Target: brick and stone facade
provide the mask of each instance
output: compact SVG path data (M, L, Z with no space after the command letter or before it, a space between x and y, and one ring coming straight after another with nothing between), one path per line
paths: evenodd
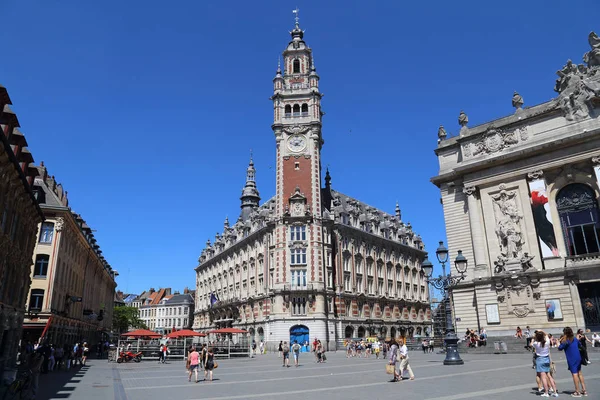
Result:
M27 142L24 136L19 130L19 122L16 115L10 108L11 101L6 89L0 85L0 332L4 332L0 337L0 379L6 370L14 367L21 335L24 316L26 311L25 305L30 284L30 273L32 262L32 257L38 225L43 219L43 214L37 203L32 190L33 180L37 173L36 169L32 167L33 158L27 147Z
M439 174L431 180L440 188L447 232L449 251L454 255L460 248L469 261L468 278L453 291L453 299L458 332L478 327L486 328L491 337L513 334L517 326L539 328L559 334L564 326L600 329L600 227L598 206L600 166L600 40L593 32L589 39L592 50L585 55L586 65L575 65L570 61L559 71L555 89L557 97L545 103L523 108L523 99L516 91L512 99L514 114L474 127L469 127L466 112L459 115L460 133L450 139L440 126L437 151L440 167Z
M247 329L255 341L263 340L274 347L282 340L312 340L316 337L333 348L335 342L347 337L425 335L430 332L430 316L427 287L420 266L425 254L422 241L409 224L402 222L398 205L394 216L376 209L332 189L328 171L322 188L321 171L322 125L321 94L312 52L303 39L304 32L297 25L291 33L292 39L283 53L283 66L278 68L273 83L274 130L276 159L276 195L260 206L253 160L249 165L242 197L241 216L232 226L226 218L222 234L207 242L196 269L197 284L194 328L198 330L231 326Z

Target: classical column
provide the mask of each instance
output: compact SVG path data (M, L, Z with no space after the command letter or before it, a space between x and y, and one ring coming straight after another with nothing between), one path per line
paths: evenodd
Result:
M600 186L600 155L597 155L591 158L598 185L599 184Z
M487 259L486 255L487 253L485 237L484 238L483 221L479 209L479 202L477 194L477 190L475 186L464 186L463 191L467 196L467 200L469 219L473 249L474 250L475 266L481 268L487 267Z

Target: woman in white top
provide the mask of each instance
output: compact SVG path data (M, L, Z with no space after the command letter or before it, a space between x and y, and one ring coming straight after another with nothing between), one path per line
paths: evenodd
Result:
M532 343L536 356L536 373L543 385L543 392L540 397L550 397L549 390L549 385L553 397L558 397L555 383L550 374L550 367L551 363L550 356L550 341L543 331L536 331L533 344Z

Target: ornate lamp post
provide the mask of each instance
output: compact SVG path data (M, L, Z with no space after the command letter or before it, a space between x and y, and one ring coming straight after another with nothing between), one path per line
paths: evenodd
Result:
M458 254L455 260L455 266L460 276L456 277L450 274L446 275L445 263L447 262L449 253L441 240L436 251L436 256L438 260L442 265L443 275L436 278L431 278L433 271L433 264L426 258L422 264L422 268L427 278L427 281L434 287L443 291L444 295L444 302L446 314L446 334L445 338L446 346L446 357L444 361L444 365L461 365L465 363L460 357L457 347L458 337L454 331L454 327L451 310L449 306L449 293L452 288L465 278L464 274L466 273L468 261L462 254L462 250L458 250Z

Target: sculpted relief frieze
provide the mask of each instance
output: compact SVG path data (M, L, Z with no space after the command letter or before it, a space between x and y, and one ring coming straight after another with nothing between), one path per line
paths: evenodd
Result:
M511 191L505 189L504 185L500 185L500 193L491 196L493 202L494 212L496 223L495 232L498 238L499 247L501 256L507 261L516 260L520 261L523 255L522 251L524 243L521 224L523 217L519 209L516 190Z
M482 155L488 155L497 153L514 146L520 143L528 140L529 137L526 125L510 131L489 127L483 135L477 137L477 139L467 142L462 145L462 153L464 158L473 158Z

